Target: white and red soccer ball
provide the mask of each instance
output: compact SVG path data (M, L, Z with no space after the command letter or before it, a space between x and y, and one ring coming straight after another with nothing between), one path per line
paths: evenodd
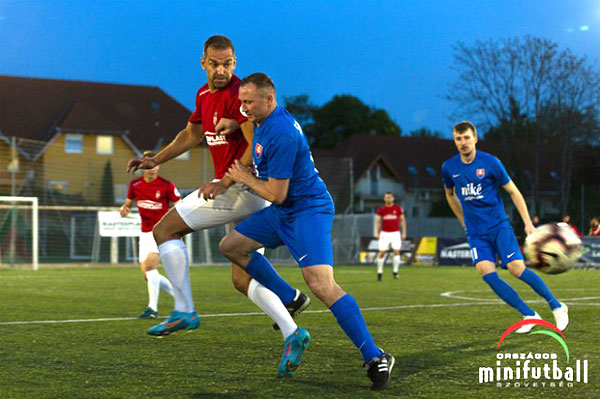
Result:
M558 274L570 270L581 255L582 249L582 241L569 225L565 223L549 223L538 227L535 231L526 238L525 245L525 255L532 266L542 272L550 274Z

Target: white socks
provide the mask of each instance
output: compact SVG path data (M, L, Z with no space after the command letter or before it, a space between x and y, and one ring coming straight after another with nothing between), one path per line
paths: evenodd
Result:
M163 243L158 247L163 265L169 279L172 285L173 293L175 300L175 310L177 311L189 313L194 311L195 307L192 299L189 272L189 261L186 248L182 240L171 240Z
M400 255L396 255L398 256L393 256L393 273L395 274L399 273L398 272L400 261Z
M271 319L277 323L281 330L284 340L293 333L298 327L281 301L278 296L255 280L252 279L248 288L248 298L263 310Z
M385 254L384 257L380 258L378 256L377 261L377 274L382 274L383 272L384 265L385 259Z
M146 271L146 275L148 290L148 294L149 298L148 307L152 308L155 311L157 311L159 292L161 289L173 296L173 289L171 284L167 278L163 276L156 270L152 270L147 272Z

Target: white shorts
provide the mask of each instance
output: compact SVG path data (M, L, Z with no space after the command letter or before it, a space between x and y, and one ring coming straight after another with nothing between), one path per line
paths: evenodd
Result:
M150 232L142 232L139 238L139 261L141 262L146 260L147 256L151 253L159 254L158 248L153 236L153 234L150 230Z
M248 190L248 188L240 184L234 184L223 194L218 196L213 200L206 200L198 196L199 190L194 191L176 204L175 208L183 220L189 227L195 231L203 230L209 228L241 221L256 212L270 205L270 203L257 195Z
M379 251L397 250L398 252L401 248L401 235L399 231L395 232L385 232L381 231L378 243L379 247Z

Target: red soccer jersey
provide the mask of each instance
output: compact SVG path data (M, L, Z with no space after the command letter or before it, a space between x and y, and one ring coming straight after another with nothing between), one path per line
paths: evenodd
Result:
M154 226L163 216L169 210L169 202L175 202L180 200L180 194L173 183L159 176L151 182L146 182L143 177L135 179L130 182L127 198L132 200L136 199L137 206L141 217L142 225L142 232L151 232Z
M238 97L240 79L234 74L228 85L224 88L211 93L207 83L199 89L196 99L196 109L189 118L189 122L202 125L208 145L212 155L215 172L215 178L221 179L234 161L242 156L248 145L240 129L229 135L216 135L215 126L222 117L234 119L240 124L248 119L241 114L241 103Z
M384 232L395 232L399 231L399 224L400 216L404 214L403 208L395 204L389 207L385 206L380 207L377 211L377 215L380 215L382 220L381 231Z

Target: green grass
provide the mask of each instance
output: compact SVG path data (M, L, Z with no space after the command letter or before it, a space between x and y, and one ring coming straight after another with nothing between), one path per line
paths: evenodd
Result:
M570 304L571 324L566 334L572 365L577 358L589 360L589 384L580 383L571 388L501 388L477 383L479 366L495 366L496 345L503 331L519 319L517 312L505 305L496 305L439 296L444 291L461 291L463 296L494 299L494 295L471 268L401 268L401 280L392 280L389 268L382 283L376 282L374 267L338 267L335 272L338 283L353 295L363 309L410 305L459 304L459 306L415 307L364 311L364 316L377 343L396 356L396 364L389 389L381 392L370 392L360 355L343 333L330 313L310 313L299 316L298 323L311 331L312 342L294 379L276 379L275 374L282 347L281 334L271 329L271 321L265 316L204 316L199 330L158 339L146 335L145 330L157 322L135 320L46 324L6 325L10 321L92 319L136 316L146 305L146 289L138 269L128 268L78 268L32 271L0 270L0 398L310 398L552 398L556 397L591 398L600 396L599 314L600 306L600 271L573 271L559 276L543 276L555 294ZM256 312L258 308L231 287L229 269L224 267L192 268L193 295L200 315L239 312ZM545 335L519 336L511 333L500 348L512 352L555 352L564 367L564 354L558 342ZM538 298L525 284L502 271L501 275L528 301ZM307 289L297 268L279 268L281 275L302 291ZM170 312L173 299L162 294L159 311L165 316ZM532 303L533 307L547 320L554 321L545 303ZM312 310L325 309L313 296ZM570 298L594 297L583 301Z

